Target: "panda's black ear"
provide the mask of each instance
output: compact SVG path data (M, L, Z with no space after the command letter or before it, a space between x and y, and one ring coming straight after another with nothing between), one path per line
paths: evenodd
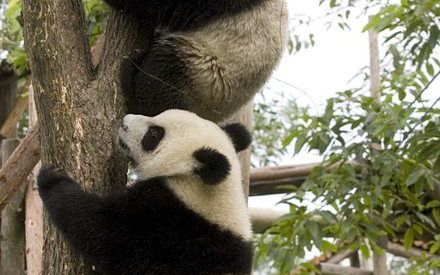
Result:
M229 124L222 126L222 128L227 134L232 141L236 152L239 152L244 150L248 148L252 141L252 137L250 133L245 127L245 126L239 123L231 123L233 124Z
M194 158L201 164L198 167L194 169L195 174L196 174L201 178L204 183L211 185L219 184L226 179L230 172L231 166L226 156L214 149L207 147L199 149L193 153Z

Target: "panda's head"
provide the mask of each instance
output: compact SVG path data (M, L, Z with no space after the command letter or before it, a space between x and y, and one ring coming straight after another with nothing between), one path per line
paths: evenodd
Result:
M146 179L156 177L195 176L207 184L216 184L221 182L230 175L231 169L238 164L236 152L246 149L252 140L250 134L242 124L231 124L221 127L210 121L203 119L191 112L180 110L168 110L154 117L148 117L140 115L126 115L119 130L118 143L121 149L132 162L140 179Z

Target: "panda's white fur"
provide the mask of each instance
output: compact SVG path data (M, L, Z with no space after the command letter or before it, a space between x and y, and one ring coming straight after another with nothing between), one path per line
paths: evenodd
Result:
M180 110L169 110L155 117L147 117L139 115L126 115L122 123L129 128L128 132L120 129L119 136L130 147L130 154L136 163L135 172L139 180L146 180L156 177L168 177L167 185L186 205L210 221L241 236L248 241L251 237L251 229L246 202L241 183L242 179L240 165L236 152L229 138L221 128L212 122L200 118L192 113ZM193 174L194 168L199 165L192 155L200 147L207 147L216 149L226 156L231 166L230 172L221 184L211 185L203 184L198 176ZM140 142L150 125L159 125L165 129L166 137L151 154L143 152Z
M41 171L38 179L39 191L50 217L75 249L102 272L108 274L250 274L252 258L251 227L243 189L240 167L236 152L246 148L250 141L249 133L241 125L231 125L221 128L214 123L203 119L192 113L180 110L169 110L155 117L147 117L139 115L126 115L119 131L118 140L122 151L133 161L138 180L126 193L101 197L84 192L69 176L53 168L46 168Z
M288 39L288 18L286 0L169 0L165 1L121 0L104 0L109 4L131 16L135 16L147 24L155 24L157 33L147 50L133 55L123 68L121 82L129 100L129 112L152 116L165 110L175 108L189 110L204 118L217 122L225 119L249 101L268 79L283 54ZM151 21L147 18L158 18Z

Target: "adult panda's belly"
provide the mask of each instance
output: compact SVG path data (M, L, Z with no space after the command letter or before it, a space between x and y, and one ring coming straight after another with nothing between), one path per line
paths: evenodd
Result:
M269 78L280 59L287 43L287 7L284 0L268 0L254 8L239 14L216 20L204 26L193 30L165 34L168 39L178 41L179 56L185 66L191 85L185 90L188 109L192 111L196 110L200 116L215 121L219 121L231 115L250 100L262 87Z
M287 6L284 0L268 0L253 9L234 16L218 20L208 25L204 28L189 33L195 40L204 41L215 58L217 63L223 68L223 74L227 76L230 80L227 84L231 90L241 91L248 98L249 93L261 88L264 83L270 76L274 68L280 60L286 45L288 36L288 28Z

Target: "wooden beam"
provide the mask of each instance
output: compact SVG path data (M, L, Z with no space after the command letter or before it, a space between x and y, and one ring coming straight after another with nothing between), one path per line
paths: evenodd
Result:
M37 189L36 177L41 167L41 161L34 168L27 180L28 181L25 200L25 221L26 265L26 275L38 275L42 274L43 235L43 226L44 222L43 215L43 205ZM33 99L33 86L30 84L29 91L29 127L33 127L37 122L37 115L35 103Z
M253 169L251 173L250 180L251 182L268 181L278 180L282 179L291 178L305 177L309 175L312 170L316 167L322 163L313 163L311 164L306 164L302 165L290 166L282 167L284 166L261 168Z
M17 125L23 113L27 108L28 104L28 98L27 93L26 95L18 97L14 105L14 106L5 122L3 124L0 129L0 138L10 138L14 136L16 131Z
M253 207L249 208L249 214L250 214L253 231L255 233L263 233L277 220L284 215L288 213L287 211L280 211L272 209L262 208L251 208Z
M404 247L404 246L398 243L392 242L388 242L386 250L390 253L396 256L407 258L420 257L425 256L429 258L433 258L437 260L440 260L440 256L436 255L432 255L430 254L426 251L422 249L414 248L414 247L407 250Z
M2 211L9 202L12 197L26 179L31 171L38 162L40 158L38 136L38 124L30 129L28 133L17 148L10 157L0 171L0 211Z
M331 264L337 264L349 257L350 257L356 253L358 252L350 249L346 249L339 252L330 257L327 261L326 259L326 263Z
M374 275L388 275L387 263L386 248L387 250L388 238L385 236L383 236L378 239L377 244L377 245L383 249L384 249L384 253L381 255L376 252L373 253L373 265Z
M1 259L0 274L25 274L25 240L24 236L25 232L24 228L25 224L24 215L24 205L23 201L25 188L24 182L22 182L17 192L15 192L7 206L1 213L1 234L2 236L0 244L2 253L1 254ZM4 164L5 164L8 158L19 144L19 140L14 138L3 140L1 146L2 159Z
M341 266L341 265L325 263L321 263L319 266L320 271L321 270L322 274L333 275L348 275L346 274L355 275L373 275L372 271L365 270L358 268Z
M242 175L242 179L243 189L247 199L249 195L250 181L251 164L250 166L251 150L251 146L245 150L238 153L238 157L240 162ZM252 127L253 105L253 101L251 101L244 106L227 121L230 122L238 122L245 126L249 131L252 131Z
M17 94L17 85L18 79L11 66L4 60L0 62L0 127L4 124L10 113L13 107L16 100Z
M290 185L298 187L301 186L307 177L305 176L298 177L293 177L281 179L274 180L258 181L250 181L250 196L255 196L275 194L282 194L290 190L283 189L282 186L286 186Z

